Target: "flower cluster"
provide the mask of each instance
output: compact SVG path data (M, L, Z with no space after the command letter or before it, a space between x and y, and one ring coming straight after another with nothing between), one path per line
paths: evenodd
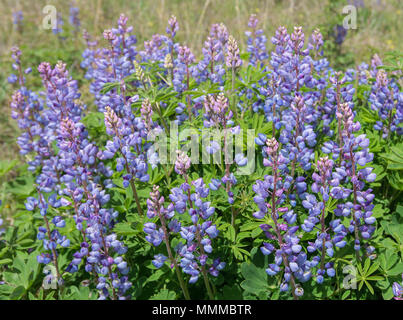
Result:
M265 135L259 134L255 141L259 145L263 146L263 165L272 168L272 174L256 182L252 189L258 194L254 199L260 210L253 215L258 219L264 219L267 214L274 225L264 224L261 227L270 241L263 244L262 253L275 255L274 261L266 271L271 276L283 271L286 276L280 290L287 291L291 282L292 292L295 298L302 292L296 280L302 283L315 276L317 283L323 283L325 274L332 278L335 274L332 258L336 249L345 247L351 235L358 261L362 243L369 239L375 230L375 219L372 214L374 196L371 189L365 189L365 183L374 181L376 176L371 168L365 166L374 159L368 148L369 142L365 135L354 135L360 128L360 124L354 121L354 114L351 106L354 89L341 74L330 70L330 79L323 71L328 69L323 62L314 60L307 54L312 50L315 57L322 55L319 51L323 43L322 37L316 29L306 49L304 49L304 35L300 28L294 28L294 32L289 36L285 28L280 27L271 41L277 46L270 61L274 71L270 74L269 107L264 109L273 124L272 139L268 139ZM314 155L319 124L323 124L322 132L331 137L336 136L336 140L325 141L321 151L332 156L320 158L313 166ZM306 233L316 232L316 240L308 242L306 248L300 241L302 231ZM307 213L301 220L287 204L294 207L301 203ZM323 81L331 84L324 96L308 90L301 91L302 86L315 90L324 91ZM314 79L311 75L312 66L324 76L320 79ZM330 219L329 207L336 201L337 205ZM311 177L313 182L309 191L306 181ZM282 144L280 149L276 136ZM318 172L311 173L314 166ZM272 203L266 199L271 196ZM337 129L333 130L335 121ZM350 227L345 226L347 220Z
M303 200L302 205L308 210L309 214L301 227L306 232L311 232L314 228L318 230L315 242L308 242L307 250L311 253L319 252L321 255L312 257L314 261L320 261L320 269L318 267L316 281L322 284L325 274L332 278L335 274L332 262L326 262L326 255L330 258L334 256L334 247L343 248L346 244L344 238L347 234L347 231L340 219L335 219L327 223L326 218L328 212L329 202L340 182L337 173L333 172L334 162L326 156L318 160L316 166L317 172L313 173L312 177L314 182L311 187L312 192L317 194L322 201L318 201L314 195L310 194L306 196L306 200Z
M23 23L24 17L23 12L20 10L16 11L15 10L12 14L13 20L12 18L13 23L16 27L19 32L22 32Z
M281 291L287 291L291 283L292 294L296 297L302 295L301 287L297 286L296 279L305 282L309 280L311 276L311 263L307 260L307 256L299 243L300 239L296 233L299 227L294 225L297 217L294 211L284 206L289 185L289 179L284 173L284 167L286 167L288 161L280 152L278 143L275 138L266 140L263 149L265 160L264 165L272 168L272 175L266 175L263 180L257 180L253 187L254 192L258 195L254 196L254 201L260 210L252 215L258 219L263 219L267 214L273 222L273 225L263 224L260 226L269 240L276 240L278 247L269 242L263 242L261 249L262 253L266 255L274 255L274 263L270 264L266 271L271 276L275 275L283 271L283 281L280 287Z
M373 214L375 194L372 189L376 177L369 140L361 126L355 83L367 98L375 129L381 132L383 138L399 139L402 132L403 98L397 79L382 68L382 61L375 55L370 66L365 64L342 73L332 69L323 54L323 36L317 28L308 38L299 26L289 33L285 27L279 27L271 39L274 49L269 55L266 48L267 39L259 28L257 16L252 14L248 22L247 43L248 61L244 61L238 43L223 24L213 24L203 47L201 59L197 59L191 48L176 41L179 25L175 15L169 19L165 35L154 34L138 52L129 19L122 13L115 28L104 30L99 44L84 30L83 35L87 45L81 66L86 69L85 78L90 81L89 91L103 120L94 128L87 124L86 107L80 100L79 83L70 76L67 65L60 61L55 66L43 61L38 68L44 90L38 93L27 89L25 77L31 73L31 68L24 69L20 49L12 48L13 72L7 79L16 89L10 98L11 116L17 121L21 134L17 141L22 155L27 157L29 170L35 175L36 194L31 194L24 205L28 211L39 212L42 218L37 235L43 246L36 260L41 263L55 266L58 282L62 285L65 272L76 273L96 287L100 299L128 299L135 271L129 265L133 248L146 242L152 244L150 260L155 268L174 269L185 299L191 299L187 285L202 279L210 300L216 297L215 278L239 257L234 251L234 259L222 255L243 244L244 239L258 237L247 249L259 244L261 253L267 257L266 274L277 278L281 295L289 293L297 300L307 287L336 282L336 257L351 249L351 259L358 264L376 249L370 245L378 223ZM175 163L165 164L151 141L156 132L176 137L175 126L194 129L209 130L209 141L202 155L213 155L214 163L208 168L193 162L185 152L178 150ZM245 145L233 147L233 135L243 134L240 129L256 129L255 143L262 148L256 173L243 177L235 169L253 164L244 155ZM119 218L136 220L135 245L121 233ZM259 227L250 233L239 224L252 214ZM76 33L79 29L78 8L71 6L70 21ZM395 283L392 290L398 299L402 296L401 284ZM219 245L227 246L229 237L234 241L226 250L220 250ZM340 45L346 36L340 33L336 37ZM147 201L143 193L153 185ZM181 147L187 147L187 140L181 139ZM94 138L92 129L101 136ZM63 32L60 24L56 34ZM120 205L114 205L127 195Z
M232 68L234 69L241 66L242 61L240 58L239 50L238 45L235 39L230 35L228 39L227 45L226 60L226 65L228 68Z
M104 31L103 35L108 44L106 48L96 48L92 43L87 41L88 47L83 53L84 60L82 61L81 66L87 69L86 75L86 79L92 80L90 87L90 92L94 95L99 111L104 112L107 105L120 115L123 115L129 100L125 95L125 86L121 86L120 93L115 89L110 90L105 94L101 92L106 83L115 82L121 83L124 78L136 72L133 62L137 53L135 45L137 41L135 36L131 34L133 27L127 25L128 18L123 14L119 17L116 28ZM88 39L88 35L85 34L86 38Z
M210 202L203 200L209 196L209 191L202 178L195 180L188 184L188 178L186 174L190 166L190 160L188 156L182 152L178 152L178 156L174 166L177 173L184 176L186 182L180 186L172 189L169 198L172 201L165 209L164 204L165 198L159 194L159 187L155 186L154 187L147 202L148 209L147 216L151 219L157 216L162 226L158 227L154 222L149 222L144 225L144 230L147 235L145 239L157 247L165 240L170 262L177 270L179 265L183 272L190 276L189 283L195 283L201 274L204 278L209 294L211 289L207 275L209 273L213 276L217 277L220 270L225 267L225 263L218 258L209 265L207 256L213 252L212 240L218 236L218 231L211 219L216 209L210 206ZM176 257L174 257L170 247L170 237L176 234L178 234L183 240L173 249L176 253ZM165 255L159 254L154 257L153 264L158 268L162 266L167 259ZM180 217L185 214L189 215L190 220ZM176 212L180 216L175 216Z
M59 284L64 283L58 261L58 251L70 246L70 240L63 233L65 219L53 213L62 208L67 211L74 210L72 216L81 235L80 250L73 254L73 259L65 271L73 273L78 271L80 263L84 260L86 271L95 275L101 299L110 296L114 299L126 297L125 293L131 286L126 275L129 270L121 255L127 250L112 231L118 212L105 207L110 197L102 188L103 183L107 186L111 185L112 170L99 161L100 154L96 145L92 143L87 131L80 121L85 107L79 102L80 94L77 87L77 82L71 79L64 63L60 62L53 68L49 63L43 62L37 67L45 88L45 100L40 99L36 93L31 92L24 87L25 81L21 73L20 50L14 49L13 54L17 71L19 71L21 88L14 93L11 104L13 117L18 120L19 125L23 132L19 139L22 154L34 155L34 160L29 162L31 171L41 170L36 180L38 197L28 197L25 208L29 211L39 210L43 218L45 225L39 227L37 238L42 241L45 252L38 255L38 263L52 263L55 268ZM121 256L113 257L112 250ZM58 147L57 152L54 148L54 144Z
M399 134L403 134L403 129L399 124L403 122L402 112L403 108L403 98L396 82L388 79L386 72L382 69L379 69L376 75L376 80L372 88L372 91L369 98L372 110L377 111L379 119L374 126L374 129L382 131L382 137L387 138L392 132L396 132Z
M261 66L264 62L264 61L268 59L268 55L266 47L267 38L263 33L263 29L257 29L258 21L257 15L253 14L249 17L248 26L251 30L246 32L245 33L248 38L247 41L247 50L250 54L249 63L254 66Z
M113 157L118 150L121 156L117 160L116 170L120 172L126 169L127 174L123 178L123 183L124 187L128 187L131 180L136 178L140 181L144 182L148 181L149 177L147 173L147 163L145 162L145 158L143 146L143 141L146 136L145 125L141 118L126 119L128 118L120 119L112 109L106 106L105 117L106 132L114 138L107 142L105 151L103 151L103 159L109 159Z
M197 82L203 82L208 79L215 83L223 84L223 77L225 73L224 63L225 57L226 45L229 37L227 29L224 24L213 24L211 28L210 35L204 43L202 50L203 55L203 59L199 61L193 72L193 76L195 77Z
M74 258L68 267L68 272L76 272L83 258L85 262L85 271L98 274L98 283L97 287L100 291L100 298L105 298L109 296L108 288L112 287L113 298L119 297L124 299L124 294L131 285L127 278L128 269L126 263L121 256L112 257L112 250L122 256L127 250L112 231L118 213L112 209L106 209L105 206L111 197L100 186L99 176L111 177L112 173L111 169L106 167L101 163L96 163L99 153L97 147L88 141L88 133L82 123L75 123L69 119L65 119L62 123L59 132L59 143L61 162L64 166L63 170L66 174L62 177L65 187L61 192L72 200L68 204L74 208L74 218L76 225L82 236L81 249L73 254ZM103 184L109 184L108 180L104 180ZM118 273L123 275L120 279ZM109 279L109 283L105 279Z

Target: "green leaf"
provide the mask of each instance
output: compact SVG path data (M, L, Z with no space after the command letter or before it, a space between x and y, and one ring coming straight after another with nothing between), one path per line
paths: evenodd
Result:
M241 232L237 234L236 238L236 242L240 242L243 239L248 238L250 237L250 233L248 232Z
M69 291L68 295L63 298L66 300L91 300L95 298L92 294L89 287L85 286L80 286L80 288L79 288L75 286L71 286L70 288L69 286ZM52 291L46 296L45 300L54 300L53 296L55 292L56 291Z
M12 262L14 260L8 258L0 260L0 265L8 264Z
M16 287L12 292L9 298L11 299L9 300L15 300L21 298L22 296L25 292L25 290L24 286L19 285L21 286Z
M372 294L374 294L374 291L372 286L371 285L368 281L365 281L365 283L367 287L371 293Z
M255 238L259 236L263 231L259 226L258 228L257 228L253 230L252 229L251 236L253 238Z
M243 231L252 230L259 227L261 223L262 222L248 222L250 223L246 223L240 226L240 231Z
M151 297L150 296L150 300L175 300L176 296L176 293L173 291L167 290L169 289L163 288L165 289L162 289L156 294Z
M267 282L267 274L264 268L259 268L254 265L250 263L244 262L241 266L241 273L245 280L241 283L241 287L248 292L256 294L261 291L267 291L269 288Z
M39 300L30 292L29 291L28 296L29 300Z
M387 175L387 179L390 185L395 189L403 191L403 179L400 175L400 171L393 171L389 174Z
M370 268L369 269L368 271L367 269L366 275L370 275L374 273L377 269L378 271L379 265L379 263L378 262L374 262L376 263L372 264Z
M139 231L135 229L133 229L129 223L121 222L122 223L117 223L114 227L114 232L115 230L116 234L124 236L133 236L139 233Z
M13 161L7 160L1 160L0 163L0 179L14 168L18 162L17 160L11 160Z
M399 262L401 263L396 264L396 266L387 271L387 274L390 276L395 276L403 274L403 262Z
M161 276L163 276L164 273L165 272L160 269L159 269L152 273L152 274L149 278L148 276L146 283L155 281L159 280Z
M351 292L352 291L348 290L344 292L342 296L341 300L343 300L347 299Z
M242 300L242 294L241 290L238 285L232 285L231 287L227 285L225 285L223 289L223 294L221 298L219 299L226 300Z
M388 170L403 170L403 163L389 163L387 167Z
M120 87L120 83L118 82L114 82L116 83L106 83L101 90L100 93L104 95L105 94L115 88L119 88Z
M227 237L230 241L234 243L235 241L235 235L236 233L234 227L230 224L228 224L228 228L226 233Z
M14 180L9 183L6 188L7 192L9 192L17 196L25 199L28 196L35 190L35 178L31 175L24 175L26 176L21 176Z
M83 293L82 293L78 295L78 299L75 300L89 300L89 297L87 292ZM55 291L51 291L45 298L45 300L55 300L54 297ZM82 290L83 292L83 289ZM89 290L88 291L89 293Z
M357 266L357 268L359 272L359 274L362 274L360 275L364 274L363 271L362 267L360 263L358 263Z
M18 245L25 247L30 246L35 242L34 240L30 239L24 239L20 241L18 241Z
M396 263L399 259L398 255L393 251L395 250L386 249L381 253L379 257L380 265L383 271L387 273L391 268L395 266Z
M402 219L403 217L403 207L402 205L398 205L396 209L396 214L397 212Z

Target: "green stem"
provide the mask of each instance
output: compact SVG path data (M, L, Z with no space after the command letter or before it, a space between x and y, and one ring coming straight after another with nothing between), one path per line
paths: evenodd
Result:
M138 211L141 216L143 215L143 210L142 210L140 202L138 196L134 181L131 178L130 183L133 193L133 195L135 199ZM126 168L127 170L129 169L127 168Z
M167 135L169 136L170 133L166 122L162 114L159 103L157 102L156 101L156 106L155 110L158 114L160 118L165 129Z

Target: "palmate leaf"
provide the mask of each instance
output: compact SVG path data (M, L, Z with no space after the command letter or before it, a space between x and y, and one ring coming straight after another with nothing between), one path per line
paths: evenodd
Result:
M387 160L387 169L389 170L396 171L403 170L403 144L399 144L392 147L388 153L383 153L378 155ZM403 190L403 178L401 178L400 172L395 172L391 175L394 177L389 179L389 175L388 178L389 181L395 189Z
M371 91L371 85L362 84L357 86L356 95L357 98L361 100L366 100L370 91ZM372 122L373 117L375 117L376 116L372 113L371 112L369 116L368 113L370 111L364 108L360 108L360 111L357 116L361 118L362 116L361 112L364 111L364 114L370 117L371 119L370 121Z
M154 101L152 102L165 102L171 98L176 96L178 93L169 89L170 90L164 89L166 90L162 90L158 91L158 92L154 98Z
M221 92L218 86L218 84L211 84L208 86L203 86L195 88L195 90L184 90L186 91L182 92L182 96L190 95L192 98L193 99L201 97L206 95L213 94L218 94Z
M392 171L391 173L387 175L387 179L390 185L395 189L399 190L403 190L403 173L401 174L397 171Z
M387 169L392 170L403 170L403 163L389 163L387 167Z
M395 280L397 276L400 279L403 272L403 262L399 256L398 251L396 248L396 244L392 240L388 238L389 241L395 244L395 245L389 246L381 252L379 254L379 260L382 273L385 277L383 280L378 279L377 285L382 291L382 295L384 299L388 300L392 298L393 294L392 285ZM369 278L373 279L373 275Z
M394 216L391 222L383 221L381 221L381 225L384 230L386 234L390 235L393 239L393 241L390 237L383 240L382 243L388 244L387 241L391 244L390 245L389 247L393 248L397 248L401 251L403 252L403 224L400 223L396 216Z
M389 274L389 272L396 264L399 260L400 260L398 255L393 251L395 250L386 249L379 255L380 267L382 268L383 272Z
M24 286L20 285L21 286L16 287L11 293L9 297L10 300L16 300L21 298L25 292L25 290Z
M265 77L270 72L265 72L261 69L253 68L250 64L246 69L242 69L240 72L239 76L236 80L236 84L238 88L242 89L243 88L247 88L254 91L256 94L260 94L256 87L252 85L255 84L261 79Z
M94 300L97 298L97 294L95 290L90 290L90 288L86 286L80 286L79 288L75 286L71 286L73 287L69 287L68 291L67 291L65 296L64 299L69 300ZM48 297L49 296L49 294L46 299L48 300L53 298L53 296Z
M241 287L245 290L243 294L244 297L249 296L253 296L259 299L267 299L268 294L274 289L268 285L268 276L265 270L267 263L267 257L263 256L263 255L259 249L255 248L251 252L251 262L246 262L242 263L241 268L241 274L245 280L241 283Z
M342 296L341 300L346 300L349 296L351 293L351 292L352 291L348 290L344 292Z
M233 243L235 242L235 231L234 227L230 224L227 224L227 230L224 235L225 235L226 238Z
M399 218L403 218L403 205L398 205L396 209L396 213L401 217Z
M372 265L370 259L366 259L363 266L359 262L357 266L358 273L357 275L358 289L361 290L364 284L370 292L372 294L374 294L374 290L372 286L369 281L380 281L384 280L384 277L376 275L373 275L374 272L378 270L380 266L379 262L374 262Z

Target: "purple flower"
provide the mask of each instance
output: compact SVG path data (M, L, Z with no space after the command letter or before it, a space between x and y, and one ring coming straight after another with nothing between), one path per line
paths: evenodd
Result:
M397 282L394 282L392 286L393 293L394 295L394 299L399 300L403 300L403 289L402 285ZM402 275L402 280L403 278L403 273ZM403 285L403 280L402 283Z
M161 268L164 263L167 259L167 257L162 254L157 254L159 255L155 255L153 260L152 261L153 265L158 269Z

